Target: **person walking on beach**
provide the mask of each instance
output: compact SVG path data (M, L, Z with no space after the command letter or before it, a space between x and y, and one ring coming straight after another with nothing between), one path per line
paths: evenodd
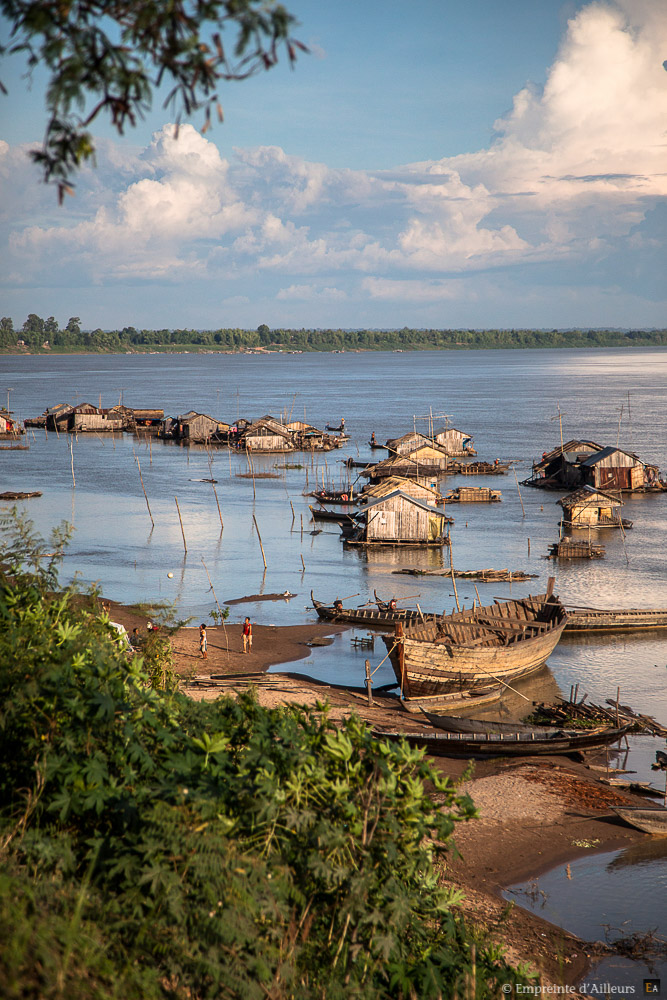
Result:
M199 630L200 636L200 649L202 659L207 659L207 636L206 625L202 623Z
M249 653L252 649L252 625L248 616L246 617L242 627L243 645L243 653Z

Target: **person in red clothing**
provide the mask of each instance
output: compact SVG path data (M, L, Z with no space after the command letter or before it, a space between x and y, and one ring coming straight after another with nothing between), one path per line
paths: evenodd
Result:
M243 653L249 653L252 649L252 625L248 616L246 617L242 627L243 645Z

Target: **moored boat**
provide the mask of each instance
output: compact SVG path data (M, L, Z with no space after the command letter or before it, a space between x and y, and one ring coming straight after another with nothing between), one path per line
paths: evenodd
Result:
M481 684L487 685L494 680L501 683L537 670L547 659L559 641L567 620L565 608L552 592L554 580L550 578L546 593L441 616L417 625L397 625L395 637L382 637L388 649L394 671L404 696L415 697L440 694L457 689L473 689Z
M404 739L411 745L425 749L428 753L437 756L473 758L481 758L495 756L528 756L550 754L570 754L599 748L614 743L623 737L629 728L606 728L593 732L562 733L558 731L546 737L540 737L532 733L497 733L475 734L435 732L390 732L373 730L373 737L397 741Z
M602 609L567 606L568 619L565 628L566 632L597 631L627 631L662 628L667 628L667 608L659 609Z
M313 491L305 495L316 498L320 503L327 504L341 505L354 504L361 498L361 494L355 494L351 489L338 491L330 490L325 490Z
M410 609L395 609L372 607L346 608L337 608L333 605L327 605L315 599L311 590L311 600L314 608L321 619L338 623L361 624L371 628L386 629L394 628L397 623L404 623L421 622L423 618L418 611Z
M442 715L422 709L430 724L437 728L447 732L469 734L482 734L495 733L499 734L532 733L540 737L547 737L559 732L577 734L582 730L571 730L567 731L554 726L533 726L518 722L504 722L489 720L481 720L448 715Z
M309 505L312 517L316 520L324 520L342 523L347 522L352 522L352 516L344 511L335 511L329 510L323 507L319 508Z
M633 807L617 806L612 808L613 812L629 824L642 831L654 835L667 836L667 809L662 807Z

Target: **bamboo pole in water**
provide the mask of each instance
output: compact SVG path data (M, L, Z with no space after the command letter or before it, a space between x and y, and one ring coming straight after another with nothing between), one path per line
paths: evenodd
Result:
M183 525L180 509L177 498L175 496L175 500L177 508L181 530L184 544L184 549L187 554L187 545Z
M261 536L255 515L253 514L253 519L258 536L259 543L263 560L264 567L265 572L267 568L267 564L263 547Z
M459 613L461 609L460 607L456 584L455 580L455 576L453 560L453 550L450 536L449 552L450 556L450 568L457 610Z
M71 471L73 483L73 488L77 487L76 486L75 476L74 472L73 451L72 438L70 436L68 441L71 459Z
M140 480L146 503L150 519L154 528L154 522L151 511L142 475L139 460L135 454L135 460L137 464Z
M210 482L212 487L216 501L221 527L221 535L224 530L224 526L218 497L214 482Z
M513 468L517 489L522 510L524 518L526 515L525 509L524 507L516 471L516 468Z

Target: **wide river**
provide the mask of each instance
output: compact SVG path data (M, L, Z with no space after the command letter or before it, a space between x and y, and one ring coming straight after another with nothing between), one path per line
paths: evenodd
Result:
M559 537L559 494L517 486L540 455L563 439L582 438L632 451L667 472L667 349L632 350L415 352L279 355L156 355L0 357L0 396L22 420L60 402L159 407L171 416L194 409L228 421L270 414L308 420L319 427L344 419L352 440L344 450L310 457L298 453L255 460L255 469L276 477L253 480L239 476L248 470L246 458L222 448L214 452L211 467L206 450L116 436L79 435L70 452L67 436L28 431L29 450L0 450L0 492L42 490L42 497L20 504L44 535L64 519L75 527L63 572L100 585L106 595L121 602L174 601L181 616L204 621L214 606L204 562L220 602L256 593L293 592L292 600L233 605L231 621L250 615L258 623L293 624L316 620L308 595L329 601L339 595L358 605L374 596L408 598L430 612L453 608L453 592L449 578L395 575L399 567L446 567L447 552L343 549L336 525L312 524L304 491L323 478L336 485L347 480L341 459L383 457L366 446L372 430L380 442L413 429L427 431L430 412L436 427L449 424L472 435L480 459L513 459L510 475L475 478L475 484L502 489L502 504L451 506L453 564L460 569L505 568L537 574L529 584L478 584L484 600L544 591L548 575L556 575L556 591L565 602L598 606L667 607L667 494L626 497L623 515L634 523L627 533L607 529L594 538L607 546L604 560L557 562L545 559L549 544ZM574 682L596 702L615 696L619 686L622 700L667 722L667 635L648 634L563 639L549 661L553 683L567 693ZM331 647L315 650L297 667L313 675L360 684L367 651L357 650L344 632ZM634 736L628 765L642 778L663 781L649 766L662 741ZM470 606L475 595L472 583L458 582L459 598ZM152 530L134 456L138 457L155 524ZM224 522L223 533L209 477L215 476ZM267 562L265 573L253 516L260 530ZM180 505L187 545L185 554L175 499ZM385 649L377 642L371 658L379 663ZM446 488L472 481L451 475ZM375 678L379 683L391 677L386 665ZM664 879L666 859L656 860ZM658 878L656 868L642 877Z

